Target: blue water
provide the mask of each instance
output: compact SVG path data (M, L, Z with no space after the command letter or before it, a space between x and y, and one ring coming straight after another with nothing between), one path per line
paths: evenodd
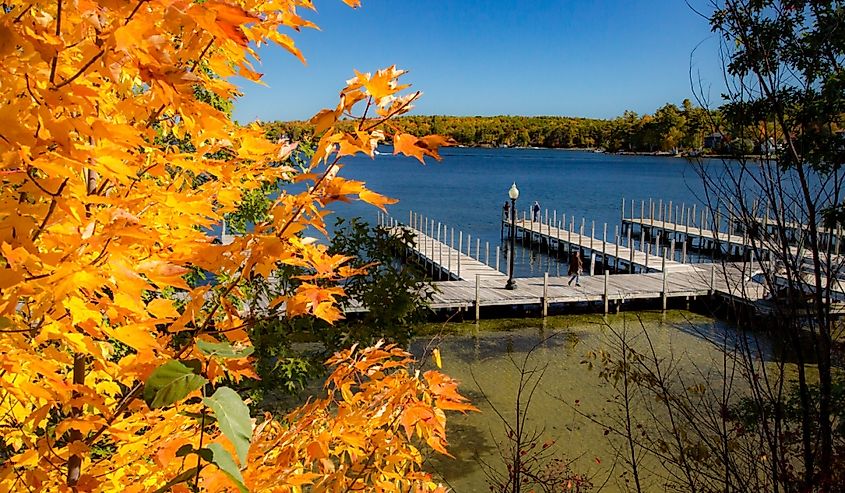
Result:
M626 216L630 216L631 200L635 201L635 215L640 216L640 201L645 200L648 215L648 199L673 201L673 206L697 204L699 211L702 207L703 187L699 173L701 164L678 158L646 156L621 156L581 151L542 149L498 149L448 148L441 151L443 160L422 165L416 160L391 154L387 147L374 159L358 156L344 159L343 177L364 180L372 190L400 200L397 204L388 207L388 211L396 219L407 222L411 210L445 224L472 236L473 256L477 237L481 240L482 261L485 255L485 242L489 242L491 265L496 246L500 244L500 220L508 189L514 181L521 192L516 206L520 212L529 208L536 199L540 204L543 214L556 210L558 221L566 213L567 223L574 214L577 230L583 217L587 235L594 220L596 237L601 237L603 224L608 223L608 239L612 240L615 226L620 225L622 199L626 200ZM553 258L517 249L515 276L536 276L547 270L555 275L560 267ZM372 221L376 219L376 208L360 202L333 207L339 216L360 216ZM704 167L722 167L723 163L715 160ZM505 270L505 261L502 255L500 269Z

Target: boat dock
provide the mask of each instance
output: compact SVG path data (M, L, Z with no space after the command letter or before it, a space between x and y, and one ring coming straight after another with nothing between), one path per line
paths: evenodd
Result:
M516 228L518 234L538 236L562 247L581 248L600 256L607 266L617 266L621 268L605 268L601 275L581 276L580 286L570 285L566 276L548 276L516 279L516 290L505 289L508 276L489 263L489 246L482 252L479 240L473 245L471 237L460 232L456 235L438 222L412 213L408 216L412 225L406 225L388 216L379 216L379 224L389 228L403 228L410 231L415 241L407 247L406 257L417 262L439 281L435 281L430 306L435 311L474 310L478 319L483 307L539 307L545 316L551 307L559 309L574 305L594 305L603 307L603 312L617 311L628 301L650 301L664 309L673 300L689 301L704 296L726 296L752 304L767 297L764 285L751 281L750 263L722 264L709 263L691 264L667 260L669 249L658 249L660 256L568 231L561 230L548 224L520 221ZM619 273L632 266L638 273ZM451 247L456 238L459 248Z
M593 234L584 235L584 221L578 232L574 231L574 221L570 221L569 228L562 228L559 223L556 227L552 222L532 221L525 218L515 221L514 226L517 238L528 236L529 241L547 244L547 248L559 252L568 252L576 249L586 253L582 256L589 261L592 272L597 261L603 268L619 272L640 273L669 271L676 272L693 270L694 266L687 263L686 246L682 245L681 262L670 259L675 258L676 245L672 241L668 249L656 238L654 245L642 241L638 250L629 234L625 243L617 230L614 234L614 242L607 241L607 230L605 224L602 238L595 238ZM503 220L503 228L509 232L511 223Z

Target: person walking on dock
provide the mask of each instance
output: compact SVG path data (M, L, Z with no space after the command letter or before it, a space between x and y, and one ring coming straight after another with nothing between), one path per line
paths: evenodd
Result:
M503 211L503 219L506 221L510 220L510 204L507 200L504 202Z
M539 222L540 218L540 205L538 201L535 201L532 208L533 212L533 221L535 222Z
M568 283L571 286L574 279L576 286L580 287L580 275L582 271L583 267L583 261L581 257L580 250L575 250L570 254L569 263L568 273L571 277Z

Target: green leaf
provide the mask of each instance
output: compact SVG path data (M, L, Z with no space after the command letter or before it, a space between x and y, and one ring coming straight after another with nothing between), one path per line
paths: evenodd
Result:
M184 471L169 481L164 485L158 489L152 493L163 493L168 491L177 484L187 481L195 476L199 472L199 467L194 467Z
M212 409L222 432L234 446L241 464L245 464L252 434L252 423L250 419L249 409L237 393L229 387L219 387L212 396L203 399L204 403Z
M191 392L199 388L207 382L205 378L194 373L192 369L175 360L171 360L154 370L145 383L144 392L144 400L152 410L169 405L182 399Z
M234 359L247 357L253 353L254 348L250 346L244 347L237 351L229 342L211 342L203 340L197 340L197 348L204 354L208 356L217 356L223 358L234 358Z
M210 414L206 414L190 412L180 412L179 414L195 419L197 423L204 427L216 422L216 418Z
M212 443L206 448L212 452L212 462L231 479L242 493L248 493L248 490L244 483L242 475L230 453L219 443Z

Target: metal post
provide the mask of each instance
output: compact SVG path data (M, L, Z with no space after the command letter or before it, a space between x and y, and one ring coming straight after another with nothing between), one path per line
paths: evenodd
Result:
M609 310L608 287L609 282L609 271L605 269L604 273L603 294L604 310L604 314L607 314Z
M515 207L515 199L511 199L511 208L513 212L512 217L512 234L510 239L509 258L509 278L506 284L505 288L511 290L516 289L516 284L513 279L513 274L515 250L515 220L516 216Z

